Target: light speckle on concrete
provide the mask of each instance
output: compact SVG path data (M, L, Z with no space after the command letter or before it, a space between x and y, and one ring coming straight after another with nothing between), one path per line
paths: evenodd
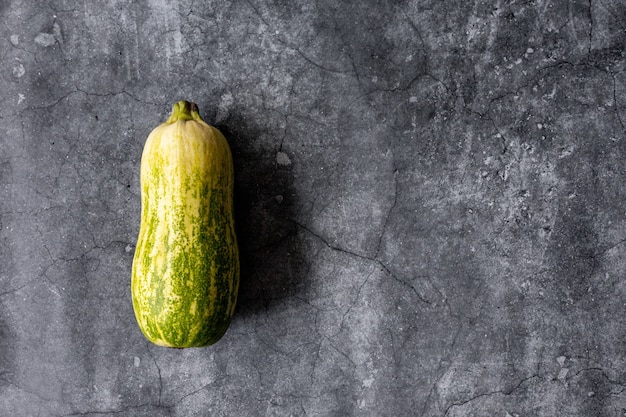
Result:
M18 63L14 65L12 70L13 74L16 78L20 78L21 77L25 74L25 67L20 63Z
M276 155L276 162L280 165L286 166L291 164L291 160L287 154L283 152L278 152Z
M319 416L522 417L622 416L626 406L626 157L626 4L622 1L529 1L505 2L404 0L390 4L374 1L209 2L149 0L145 2L4 2L0 7L3 34L0 122L0 415L21 416ZM235 168L236 213L242 272L238 307L229 331L216 345L203 349L172 350L148 344L136 326L129 293L130 271L139 225L139 166L143 144L150 130L166 118L173 102L183 99L197 102L203 117L222 131L232 146Z
M52 45L56 42L54 35L49 33L40 33L34 38L35 43L44 47L48 47Z

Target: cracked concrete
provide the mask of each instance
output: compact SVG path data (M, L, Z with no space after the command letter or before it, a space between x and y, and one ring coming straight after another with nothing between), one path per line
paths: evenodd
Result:
M318 0L314 2L161 0L94 2L0 2L0 323L0 415L23 416L474 416L624 416L626 412L626 173L626 3L622 0L461 1L403 0L386 6L372 0L356 4ZM221 129L232 146L236 170L237 227L241 247L242 277L238 308L230 329L219 343L206 349L168 350L147 343L134 322L129 290L130 270L139 223L139 159L148 132L166 118L172 103L183 98L197 102L204 118Z

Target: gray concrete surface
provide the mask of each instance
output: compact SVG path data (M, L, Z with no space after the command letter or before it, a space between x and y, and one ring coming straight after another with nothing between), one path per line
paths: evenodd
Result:
M0 416L499 416L626 416L626 3L622 0L414 1L164 1L15 1L0 1ZM135 323L129 293L130 269L139 223L139 159L145 138L180 98L197 102L204 118L221 129L232 144L236 168L237 217L243 269L239 306L231 328L219 343L206 349L168 350L147 343Z

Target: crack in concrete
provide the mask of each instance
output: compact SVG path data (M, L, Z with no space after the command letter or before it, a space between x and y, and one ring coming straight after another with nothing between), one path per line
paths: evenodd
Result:
M359 78L359 74L355 72L356 68L353 62L352 63L353 71L344 70L340 70L333 68L327 67L323 65L318 63L309 57L305 54L297 47L295 47L294 50L296 52L307 62L315 67L324 71L339 74L349 74L354 72L358 82Z
M0 297L4 297L4 296L12 294L26 287L34 282L35 280L33 279L17 287L16 287L0 292Z
M162 409L171 411L171 407L167 406L157 406L152 404L146 403L147 404L129 405L117 409L101 410L97 410L77 412L73 412L66 414L55 414L54 417L73 417L86 416L109 415L114 415L118 414L125 413L131 410L152 409Z
M175 407L179 404L186 400L188 398L203 391L212 385L219 381L223 380L226 376L222 376L218 378L206 384L205 384L200 387L185 394L184 394L170 405L168 406L161 406L165 408L171 409Z
M598 252L593 255L595 257L600 257L604 256L607 252L611 251L616 248L626 243L626 238L621 240L620 240L615 243L612 244Z
M444 376L451 365L444 369L443 370L444 363L450 363L455 348L460 334L463 327L463 324L461 320L457 319L458 321L458 326L456 331L449 345L446 349L446 353L441 356L438 362L437 367L434 372L434 375L439 375L436 380L432 385L430 389L422 407L422 415L427 415L428 409L433 395L439 384Z
M466 400L455 402L449 405L445 410L443 417L447 416L453 408L466 406L468 404L481 398L497 395L510 396L524 384L528 381L538 378L543 378L539 375L531 375L531 376L524 378L516 384L516 385L509 389L501 389L484 393L478 394Z
M325 238L298 221L290 219L293 222L299 227L306 231L324 243L329 248L335 251L339 252L364 260L378 264L390 277L412 290L421 302L429 305L432 303L426 299L412 286L392 273L388 266L383 262L375 257L367 256L329 243Z
M147 346L146 350L152 359L157 371L158 379L158 390L157 407L161 407L162 405L162 396L163 384L161 370L148 342L147 341Z
M603 378L613 385L616 385L626 390L626 383L618 380L613 379L607 374L605 370L599 367L589 367L581 369L567 378L569 380L576 378L581 375L592 372L599 372Z
M370 261L379 262L375 259L341 247L330 243L325 238L297 220L289 219L291 221L296 225L318 239L322 242L329 248L335 251L341 252L351 256Z
M258 326L254 326L254 332L257 338L260 342L261 344L265 346L269 349L286 358L291 360L289 353L280 349L276 346L272 344L265 340L265 338L260 335L258 330Z
M392 202L391 206L388 210L382 225L382 229L378 241L377 246L374 257L376 259L378 259L380 255L383 240L386 233L389 220L391 217L392 213L396 206L398 201L398 197L399 183L398 178L399 172L396 166L394 154L390 150L391 156L392 166L394 181L394 190Z
M622 73L620 72L616 73L611 73L611 74L613 81L613 102L615 107L615 111L617 119L625 134L626 134L626 126L623 119L622 118L620 110L620 106L617 97L617 80L616 78L617 74Z
M409 288L415 295L418 299L421 302L428 305L432 305L432 302L427 299L420 293L417 290L413 285L399 278L392 273L391 272L384 264L383 267L389 276L404 286ZM418 276L414 278L427 277L425 276Z
M347 316L353 308L357 305L360 294L363 288L373 274L373 272L370 272L365 279L358 288L357 292L352 301L346 310L343 314L338 327L338 331L331 336L333 337L338 336L342 330Z
M328 343L330 347L347 360L348 360L352 367L356 369L358 366L348 354L344 352L332 343L331 339L328 337L324 336L324 338Z
M48 110L60 104L64 100L75 94L83 94L87 96L104 98L113 97L120 95L124 95L141 104L149 105L158 107L162 107L163 103L150 102L137 97L124 89L117 91L103 93L97 92L90 92L74 85L73 90L72 90L55 99L50 103L38 106L29 106L19 112L22 113L27 110L33 111L34 110Z
M274 30L272 25L258 8L251 0L244 0L251 8L255 14L261 21L266 26L271 29L271 32L278 42L286 48L288 48L294 51L299 55L307 62L313 66L325 72L340 74L350 74L354 72L358 81L358 73L356 73L354 64L352 61L352 70L344 70L328 67L317 62L312 58L307 55L297 46L292 44L278 35L276 30Z

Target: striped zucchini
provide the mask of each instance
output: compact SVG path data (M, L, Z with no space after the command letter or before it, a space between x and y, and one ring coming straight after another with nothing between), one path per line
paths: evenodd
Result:
M227 141L219 131L202 120L194 103L180 101L174 105L170 118L151 132L145 144L141 160L140 176L141 190L141 219L138 239L132 267L131 289L134 312L141 331L149 341L161 346L181 348L206 346L217 342L227 330L235 308L239 283L239 259L233 212L233 165L231 152Z

